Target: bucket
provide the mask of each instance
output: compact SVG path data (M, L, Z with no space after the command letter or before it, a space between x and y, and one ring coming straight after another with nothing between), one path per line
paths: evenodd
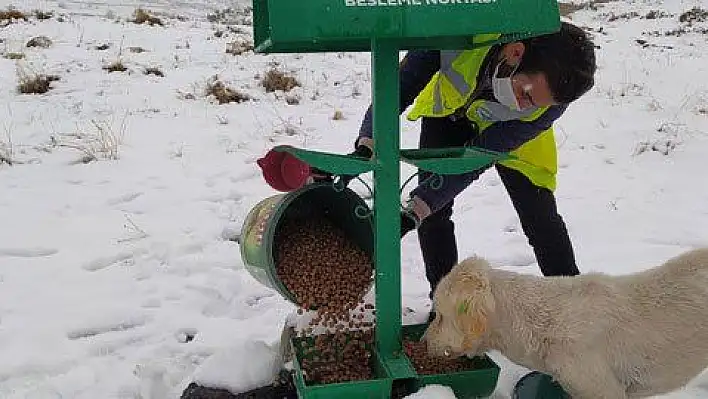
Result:
M558 382L553 380L552 376L535 371L533 371L520 379L515 386L512 397L512 399L570 399L570 395L565 392Z
M297 305L294 296L280 280L277 271L277 251L275 239L277 233L286 221L303 220L315 217L323 217L343 231L346 236L373 259L374 237L373 223L370 209L364 200L349 188L337 189L330 182L324 182L307 185L288 193L268 197L254 206L245 219L242 227L240 244L241 256L246 269L254 278L262 284L276 291L286 299Z

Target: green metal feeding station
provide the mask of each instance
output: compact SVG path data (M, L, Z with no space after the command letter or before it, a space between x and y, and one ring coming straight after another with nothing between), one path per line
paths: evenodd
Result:
M264 53L291 53L349 51L370 51L372 55L373 83L373 122L375 146L373 159L367 160L351 156L313 151L287 146L277 147L310 165L337 175L373 172L373 209L376 323L373 359L375 380L312 386L306 385L296 359L296 383L300 398L389 398L392 394L392 386L413 384L415 388L428 384L441 384L451 386L458 397L478 397L490 395L496 385L499 367L487 358L472 359L477 362L475 369L461 373L427 376L418 375L402 348L402 337L407 336L420 336L425 326L401 326L400 239L399 217L401 198L400 161L405 162L420 169L443 175L466 172L509 158L509 154L497 153L470 147L439 150L399 149L399 51L409 49L462 49L512 41L557 31L560 27L559 9L556 0L253 0L255 52ZM496 39L473 43L472 36L487 33L500 34Z

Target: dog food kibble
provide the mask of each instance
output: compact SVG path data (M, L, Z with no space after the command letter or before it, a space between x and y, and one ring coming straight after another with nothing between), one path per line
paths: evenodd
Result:
M372 261L366 253L345 236L343 232L323 217L310 219L285 221L276 234L275 240L277 273L280 280L293 295L295 300L301 307L297 312L302 315L304 310L315 310L316 314L310 320L309 325L300 332L301 367L307 384L327 384L350 381L367 380L373 377L370 361L373 342L373 331L352 331L365 316L355 314L364 310L363 297L370 288L373 277Z
M373 343L373 331L355 333L345 333L341 332L319 335L314 338L314 345L310 346L304 343L308 341L301 341L302 357L301 366L307 383L327 384L352 381L367 380L373 377L370 365L371 354L370 349Z
M423 341L420 342L406 339L404 339L403 346L406 354L413 364L417 372L423 375L440 374L444 374L464 371L469 369L469 365L465 357L452 358L434 357L427 354L427 344Z
M276 234L275 241L277 273L280 280L288 289L301 307L297 313L303 315L307 311L316 311L307 326L297 334L298 357L305 381L309 385L366 380L374 378L371 360L374 343L375 307L362 299L371 285L373 269L370 257L346 237L344 233L324 218L285 221ZM426 343L405 339L403 343L404 349L419 374L442 374L466 370L470 367L464 358L452 359L428 356Z
M348 319L348 312L354 309L370 287L372 280L372 261L366 253L345 236L344 232L323 218L317 218L285 222L275 238L277 272L279 277L301 306L307 309L314 308L323 316L324 320L333 324L342 319Z

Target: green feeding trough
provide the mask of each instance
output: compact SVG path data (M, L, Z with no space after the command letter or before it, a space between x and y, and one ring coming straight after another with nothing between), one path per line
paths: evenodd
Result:
M476 148L458 148L439 150L399 150L399 51L412 48L462 49L512 41L557 31L560 27L558 3L551 0L253 0L255 52L264 53L355 51L371 52L375 151L371 161L339 154L332 154L285 146L280 148L312 166L337 174L356 174L373 171L373 215L358 220L344 214L342 210L363 204L348 191L337 191L345 197L327 197L322 188L310 188L266 201L257 211L276 212L273 218L264 217L266 230L258 232L252 239L257 240L269 235L277 223L271 221L287 215L288 208L300 198L313 197L324 198L320 203L340 203L330 211L346 219L343 223L365 241L360 243L373 251L376 292L376 328L371 360L374 378L366 381L308 386L299 366L302 354L297 351L297 338L290 339L295 352L296 382L300 398L392 398L397 387L406 386L415 389L431 384L449 385L459 398L484 397L490 395L497 383L499 367L487 357L472 359L473 364L468 371L441 375L419 375L402 349L403 337L421 333L425 326L401 326L400 240L390 238L400 236L398 219L400 210L400 162L405 162L424 170L440 174L461 173L510 158L509 154L495 153ZM278 285L269 251L253 247L249 255L249 271L287 297L287 290ZM524 398L535 398L529 383Z

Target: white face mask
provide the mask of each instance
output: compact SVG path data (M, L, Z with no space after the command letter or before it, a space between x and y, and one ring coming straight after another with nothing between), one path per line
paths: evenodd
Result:
M496 66L492 82L493 93L498 102L516 111L520 111L521 109L513 89L512 78L518 67L518 63L514 68L508 77L502 78L498 77L499 68L503 61Z

